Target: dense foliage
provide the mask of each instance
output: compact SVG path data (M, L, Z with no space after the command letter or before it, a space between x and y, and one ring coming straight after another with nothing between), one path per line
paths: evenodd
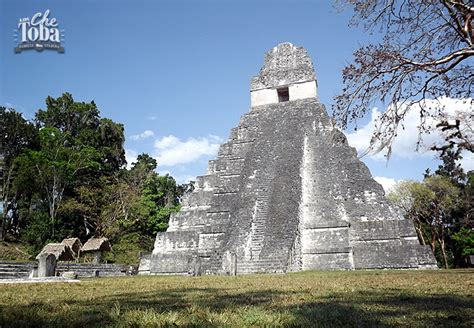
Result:
M139 251L150 249L155 234L166 229L170 214L178 210L180 198L190 186L177 184L171 176L161 176L156 173L157 162L147 154L141 154L127 170L123 145L125 140L123 125L102 117L95 103L75 102L71 94L64 93L60 98L46 98L46 110L38 110L33 122L29 122L13 109L0 107L1 132L3 183L3 213L0 237L23 241L30 245L32 254L38 252L45 243L62 240L67 237L78 237L84 242L92 236L105 236L118 246L117 252L112 252L108 259L115 260L114 253L122 252L136 258ZM133 259L121 257L122 262L133 262Z
M459 150L455 151L450 150L444 153L442 157L443 163L433 174L428 169L422 182L404 181L399 183L389 196L402 210L407 218L413 220L420 242L425 245L430 245L440 265L446 268L451 267L462 267L467 265L465 256L474 255L474 170L466 174L456 162L459 157Z

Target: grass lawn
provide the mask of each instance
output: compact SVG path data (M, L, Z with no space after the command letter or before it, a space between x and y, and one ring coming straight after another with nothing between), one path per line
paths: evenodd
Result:
M168 326L197 327L324 327L345 326L349 327L398 326L438 327L442 326L463 327L474 327L474 270L440 270L436 271L367 271L345 272L307 272L283 275L253 275L232 277L218 276L188 277L160 276L87 279L79 283L46 283L14 285L0 285L0 327L51 326L85 327L89 326L138 327Z

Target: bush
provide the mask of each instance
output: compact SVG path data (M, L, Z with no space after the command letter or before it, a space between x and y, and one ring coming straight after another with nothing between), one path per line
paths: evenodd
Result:
M120 237L116 241L112 243L112 251L105 254L104 259L105 260L112 263L131 264L139 264L139 256L140 252L149 252L153 249L153 245L154 241L152 237L148 236L143 236L136 232L132 233L126 234Z
M454 251L462 257L465 257L470 255L474 255L474 231L471 230L466 228L461 228L457 233L453 234L452 238L454 241L455 246L455 250Z
M48 242L53 242L50 239L50 224L49 217L46 213L42 212L34 212L31 218L29 223L23 232L21 238L23 241L29 244L29 251L33 256L39 253L44 245Z

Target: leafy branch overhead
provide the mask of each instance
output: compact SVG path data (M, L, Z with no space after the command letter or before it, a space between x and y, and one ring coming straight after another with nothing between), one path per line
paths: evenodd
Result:
M368 32L382 35L379 42L360 47L354 54L354 62L343 68L343 79L344 87L341 94L335 97L333 111L336 122L343 128L363 117L378 100L389 107L379 119L370 143L370 151L377 152L386 149L390 157L392 144L409 111L415 110L419 112L419 135L430 132L435 129L441 130L447 144L455 144L464 149L474 152L473 113L449 113L440 100L443 97L461 99L473 105L474 71L473 67L474 49L474 32L473 28L474 4L471 0L407 0L403 1L387 0L346 0L355 12L350 25L361 26ZM437 145L435 150L443 150L444 145ZM430 98L438 101L433 107L433 102L427 102Z

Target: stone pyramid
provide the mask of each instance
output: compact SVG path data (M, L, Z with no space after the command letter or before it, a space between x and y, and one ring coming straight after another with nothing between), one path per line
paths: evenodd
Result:
M401 217L385 198L383 189L372 177L367 167L358 159L355 149L349 146L343 133L333 127L324 106L318 101L316 79L312 63L305 49L285 42L267 52L262 70L251 82L251 110L242 116L239 126L231 130L229 140L220 147L217 159L210 161L207 174L197 178L195 190L184 198L181 211L170 218L167 232L158 233L150 264L150 274L235 274L330 269L416 268L435 268L436 262L429 247L420 245L412 222Z

